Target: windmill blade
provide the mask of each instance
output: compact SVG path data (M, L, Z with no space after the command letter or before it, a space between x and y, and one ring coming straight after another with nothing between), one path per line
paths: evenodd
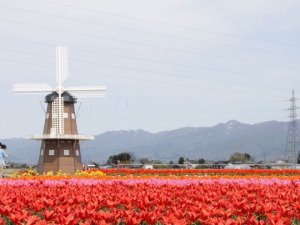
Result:
M73 96L76 97L105 97L106 95L106 87L102 86L89 86L85 87L70 87L66 89L63 89L68 92Z
M52 123L51 134L56 135L54 134L61 135L59 134L64 134L64 104L63 97L57 97L52 103Z
M13 92L17 94L46 94L55 90L48 85L49 84L43 83L29 83L27 84L14 84L13 87Z
M65 80L67 79L68 75L68 51L67 47L58 46L57 48L56 46L56 81L60 84Z

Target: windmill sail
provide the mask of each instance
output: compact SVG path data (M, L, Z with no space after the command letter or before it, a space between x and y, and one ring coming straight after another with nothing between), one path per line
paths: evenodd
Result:
M52 122L51 135L59 135L64 134L64 118L63 116L64 112L63 101L63 97L57 97L52 103Z
M30 83L26 84L14 84L13 87L13 92L17 94L45 94L54 91L54 89L47 84L45 83Z
M106 87L100 86L88 86L84 87L70 87L64 90L68 91L72 96L76 97L105 97L106 95Z
M58 86L57 90L58 96L52 104L52 119L53 117L52 126L52 131L51 129L52 134L55 133L61 135L59 134L64 134L64 101L62 95L64 90L62 86L62 82L67 79L68 75L68 49L65 47L60 46L56 48L56 81L58 82Z
M65 47L60 46L56 48L56 80L59 84L60 85L63 81L67 79L68 75L68 49Z

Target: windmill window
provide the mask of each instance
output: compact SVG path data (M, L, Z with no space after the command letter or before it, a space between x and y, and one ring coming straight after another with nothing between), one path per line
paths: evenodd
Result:
M64 113L63 116L64 114L64 118L68 118L68 113Z
M72 119L75 119L75 114L73 112L71 115Z
M64 150L64 155L70 155L70 151L68 150Z
M46 119L49 119L49 113L46 114Z
M54 156L55 150L49 150L49 156Z
M41 156L43 156L44 152L44 150L41 150Z
M79 156L79 150L76 150L76 155Z

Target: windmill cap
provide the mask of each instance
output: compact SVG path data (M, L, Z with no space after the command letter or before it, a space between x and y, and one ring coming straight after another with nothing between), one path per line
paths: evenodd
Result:
M69 93L65 91L66 92L63 92L62 96L64 100L64 102L69 103L76 103L77 101L77 99L75 98ZM52 92L52 93L46 96L45 98L45 102L50 103L54 102L57 97L58 97L58 94L56 92Z

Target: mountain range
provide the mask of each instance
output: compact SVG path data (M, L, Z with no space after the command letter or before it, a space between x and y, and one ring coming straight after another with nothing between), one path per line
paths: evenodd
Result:
M287 136L288 126L288 122L269 121L252 125L241 123L235 120L231 120L212 127L186 127L174 130L155 133L148 132L143 130L135 130L109 131L95 136L95 140L81 143L82 158L84 162L91 161L103 163L107 161L108 157L123 152L129 152L134 154L138 158L147 158L150 160L159 160L165 162L173 161L176 162L182 156L186 158L197 160L201 158L208 160L228 160L231 155L235 152L247 153L254 157L257 161L265 158L269 161L277 160L283 158ZM0 141L8 146L8 152L11 152L10 161L31 164L36 164L38 159L40 144L41 143L21 138L13 138L9 139L2 139Z

